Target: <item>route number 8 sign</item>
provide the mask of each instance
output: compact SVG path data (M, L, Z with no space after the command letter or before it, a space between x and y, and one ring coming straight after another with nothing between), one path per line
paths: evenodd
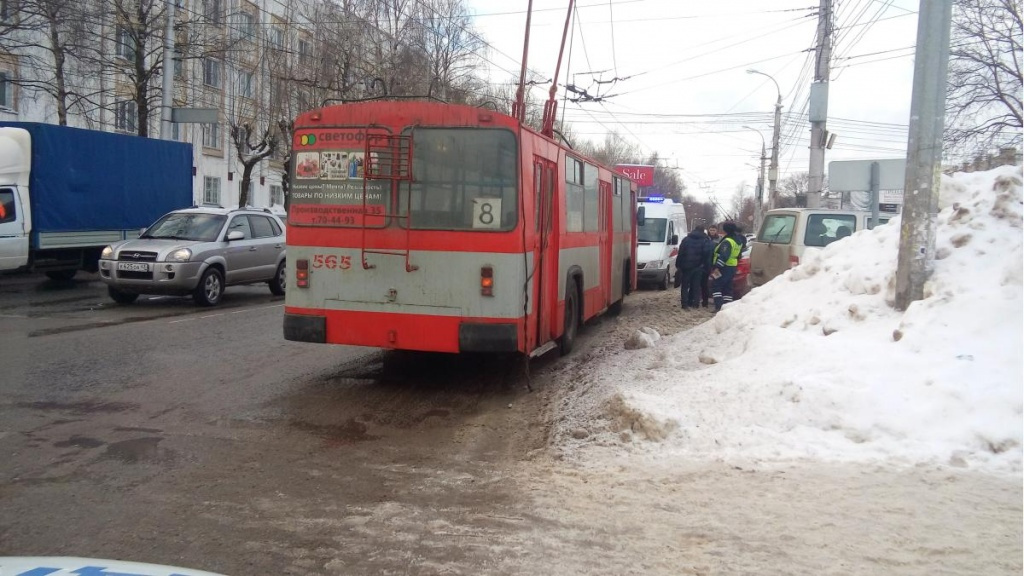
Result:
M473 201L473 228L478 229L501 229L501 198L475 198Z

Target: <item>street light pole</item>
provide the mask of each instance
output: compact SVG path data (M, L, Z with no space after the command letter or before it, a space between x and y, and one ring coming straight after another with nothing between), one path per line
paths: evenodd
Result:
M760 169L756 189L755 216L754 227L752 232L756 234L760 229L764 214L763 203L763 189L765 173L766 147L764 138L760 131L745 125L741 127L757 132L762 141L762 146L760 160Z
M780 133L782 102L781 93L778 83L771 75L752 69L748 69L746 73L762 75L767 77L775 84L777 91L777 98L774 113L773 141L771 162L768 176L770 184L770 195L769 208L778 208L778 191L777 187L778 171L778 162L780 139Z

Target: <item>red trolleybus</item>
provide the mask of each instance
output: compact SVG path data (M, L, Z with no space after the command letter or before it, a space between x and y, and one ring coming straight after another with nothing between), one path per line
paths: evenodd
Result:
M295 119L287 245L290 271L285 305L284 334L288 340L436 352L517 352L536 356L559 345L564 354L570 350L582 322L609 309L615 311L635 285L636 188L629 179L520 124L517 118L481 108L421 101L379 101L330 106L306 113Z

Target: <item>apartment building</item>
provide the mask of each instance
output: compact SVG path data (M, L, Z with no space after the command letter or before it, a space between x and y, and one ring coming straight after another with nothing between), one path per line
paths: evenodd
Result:
M217 124L173 124L170 136L160 134L162 87L161 67L167 7L162 0L88 0L67 6L67 12L58 15L64 57L65 117L69 126L176 139L193 144L193 197L197 203L237 206L244 167L232 136L232 126L241 131L241 140L258 144L268 130L277 132L279 149L252 166L249 205L283 211L282 175L289 145L279 127L307 107L317 106L302 81L302 69L314 66L315 46L302 0L176 0L173 65L175 107L217 109ZM56 97L55 48L48 42L47 23L32 6L45 0L0 0L0 39L0 75L0 120L57 123L62 113ZM248 156L261 151L245 147ZM141 99L136 96L141 91L148 97Z

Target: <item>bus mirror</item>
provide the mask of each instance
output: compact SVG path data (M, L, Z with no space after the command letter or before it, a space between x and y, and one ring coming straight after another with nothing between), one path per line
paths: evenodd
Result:
M678 235L674 234L673 234L670 240L670 244L672 245L676 245L680 242L679 241Z
M644 226L645 222L645 206L640 206L637 210L637 226Z

